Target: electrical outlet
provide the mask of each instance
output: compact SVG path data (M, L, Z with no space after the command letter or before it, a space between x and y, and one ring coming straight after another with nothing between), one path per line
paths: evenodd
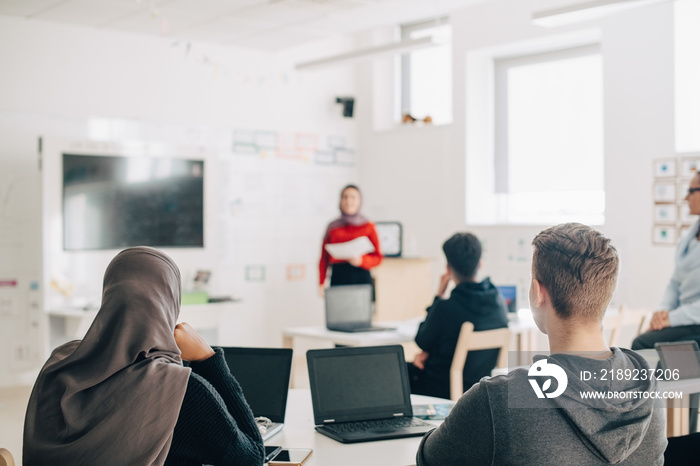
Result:
M12 343L11 350L11 356L10 367L15 370L25 369L33 365L33 356L31 346L27 340L16 340Z
M19 296L15 290L0 290L0 317L5 316L12 316L18 314L19 300Z

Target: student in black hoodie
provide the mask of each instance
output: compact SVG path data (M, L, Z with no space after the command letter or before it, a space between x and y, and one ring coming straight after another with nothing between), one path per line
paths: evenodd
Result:
M496 287L486 278L480 282L476 281L476 275L481 263L481 243L472 233L456 233L442 245L447 261L447 271L441 278L437 294L433 303L427 310L427 317L418 330L415 340L418 346L423 350L408 367L412 393L450 399L449 371L462 323L469 321L473 323L475 331L488 330L507 327L508 323L505 304ZM498 349L469 352L467 357L463 377L465 391L485 376L489 376L497 361ZM450 281L454 281L456 285L448 299L443 298Z

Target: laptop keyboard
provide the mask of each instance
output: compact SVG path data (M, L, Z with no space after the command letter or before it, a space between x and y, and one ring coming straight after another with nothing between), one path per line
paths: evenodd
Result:
M328 424L324 425L324 428L338 433L361 432L388 429L396 429L432 425L416 418L398 417L399 418L384 419L365 421L350 422L334 424Z

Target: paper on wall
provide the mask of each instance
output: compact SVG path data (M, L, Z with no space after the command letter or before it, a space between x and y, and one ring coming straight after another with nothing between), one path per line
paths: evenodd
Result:
M334 259L341 260L347 260L356 257L360 257L364 255L375 251L374 245L371 242L368 237L362 236L346 242L340 243L330 243L325 245L326 250Z

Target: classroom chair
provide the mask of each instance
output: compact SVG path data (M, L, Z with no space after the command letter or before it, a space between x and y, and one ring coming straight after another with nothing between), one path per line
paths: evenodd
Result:
M628 309L623 303L616 314L607 315L604 317L603 324L605 331L610 331L607 345L621 347L621 336L623 329L628 329L632 330L632 335L626 345L622 344L622 346L627 347L631 345L632 340L642 333L648 328L652 313L647 309Z
M463 379L463 373L466 360L469 351L473 350L494 349L499 349L499 355L496 367L507 367L508 363L508 349L510 341L510 330L506 328L474 332L473 322L465 322L461 328L451 366L450 371L450 396L453 401L457 401L464 394Z
M8 450L4 448L0 448L0 466L15 466L15 462L12 455Z

